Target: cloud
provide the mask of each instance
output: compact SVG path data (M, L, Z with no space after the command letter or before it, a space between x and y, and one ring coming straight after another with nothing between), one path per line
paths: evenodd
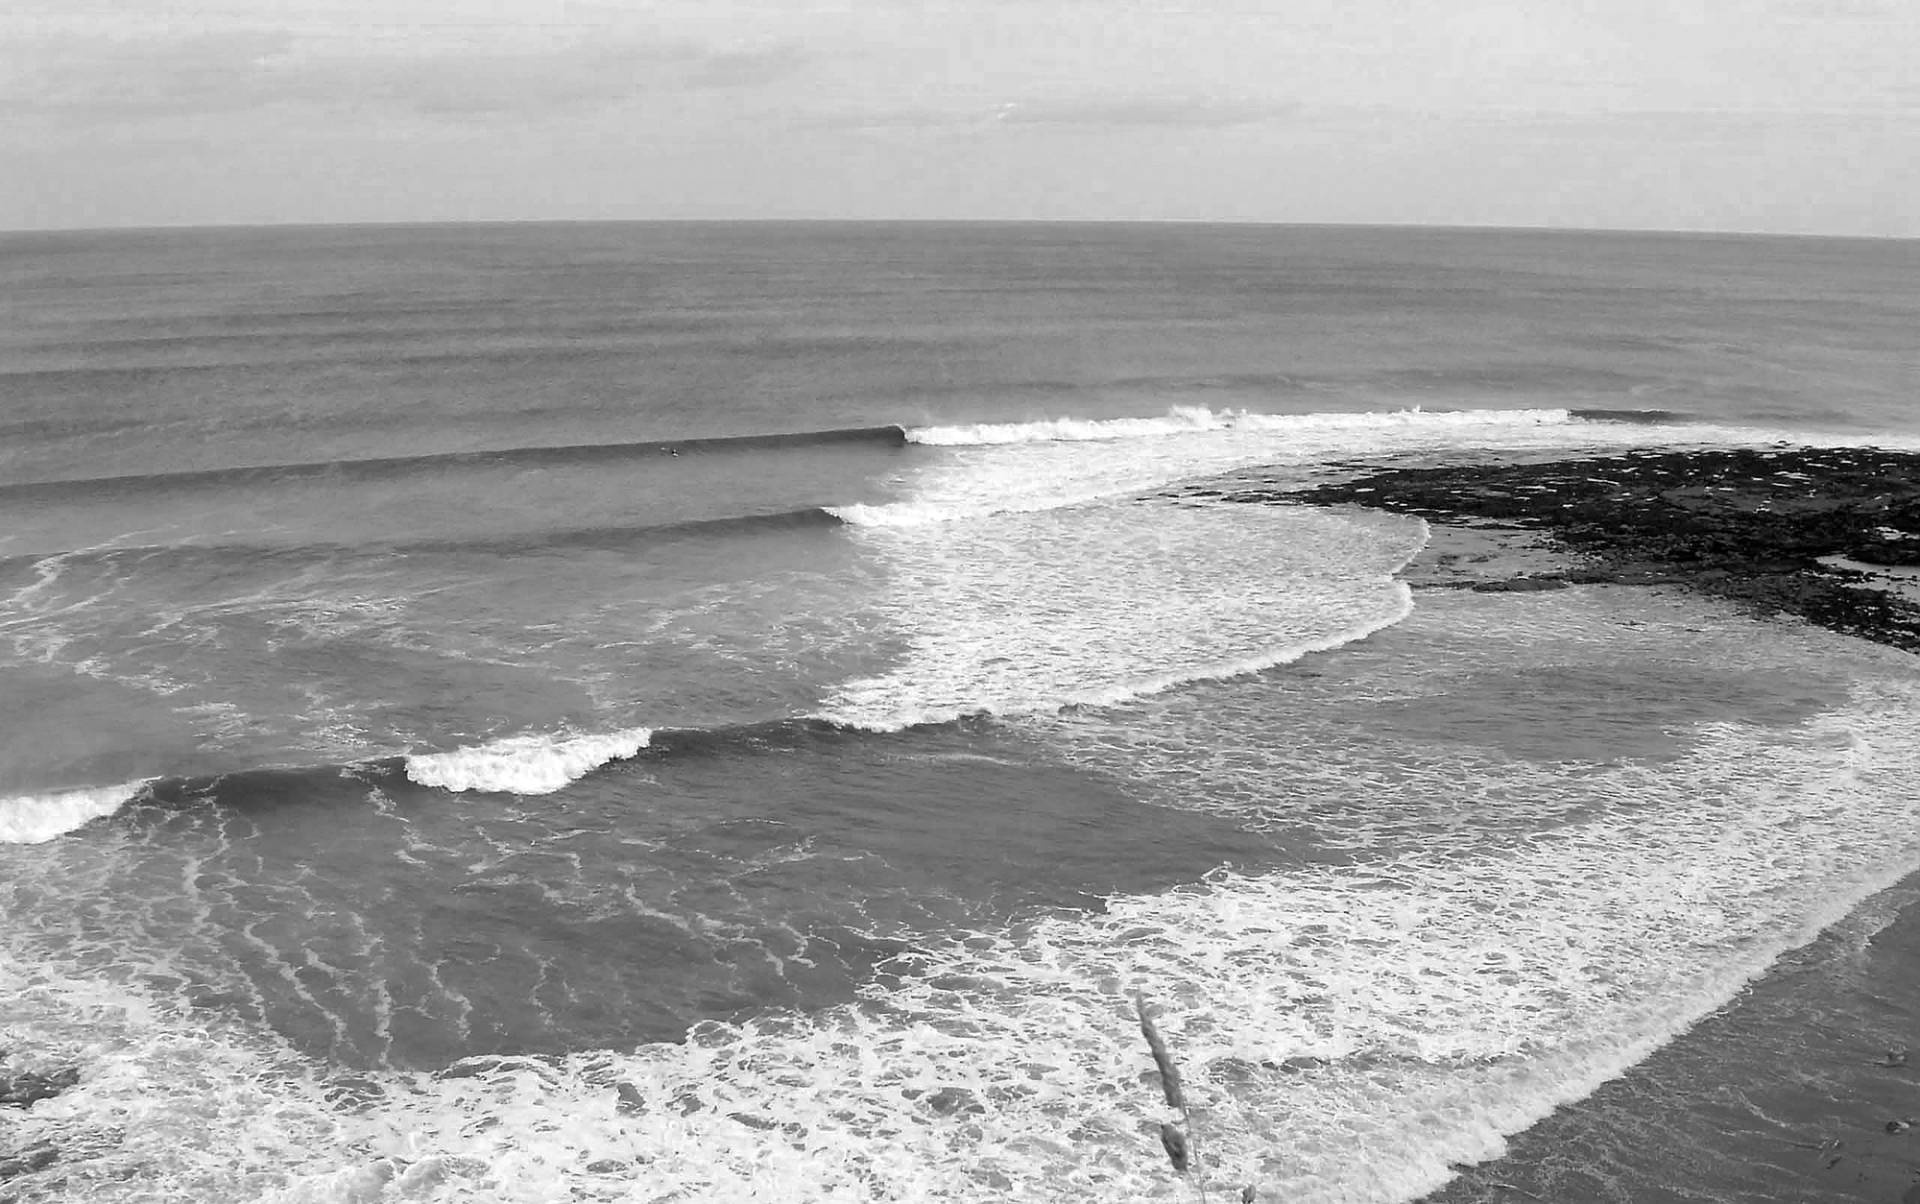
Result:
M1304 110L1298 103L1180 96L1129 96L1057 101L1011 101L992 106L953 109L925 108L891 109L872 112L827 114L803 123L828 128L873 129L943 129L987 131L999 127L1061 127L1085 131L1163 128L1198 129L1244 126L1291 118Z
M348 49L302 38L286 31L262 30L158 39L68 38L23 56L0 91L0 111L76 119L131 119L248 111L280 104L326 109L391 110L452 119L541 114L613 106L655 92L759 87L805 68L808 58L792 45L720 50L690 42L576 41L512 51L452 46L405 49Z
M1899 0L1790 0L1781 6L1779 13L1790 20L1825 21L1855 21L1875 23L1908 24L1914 22L1911 11L1903 11Z
M1059 103L1008 104L997 116L1005 124L1088 127L1167 127L1190 128L1222 127L1256 124L1296 114L1300 105L1184 97L1136 97Z

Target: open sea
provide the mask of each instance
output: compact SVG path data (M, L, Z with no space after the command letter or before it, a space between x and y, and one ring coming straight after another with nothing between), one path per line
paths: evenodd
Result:
M1782 441L1920 447L1920 243L1669 235L1158 225L615 224L242 229L0 235L0 1045L18 1065L79 1067L77 1088L0 1119L0 1148L51 1140L59 1161L0 1184L5 1201L1127 1201L1196 1198L1159 1149L1166 1107L1133 1011L1143 995L1180 1064L1212 1199L1412 1202L1637 1075L1660 1080L1614 1106L1631 1137L1555 1146L1588 1199L1896 1199L1749 1125L1816 1057L1710 1032L1794 964L1797 1017L1847 993L1846 966L1913 901L1920 833L1920 658L1670 589L1587 586L1544 595L1413 589L1399 575L1429 541L1426 523L1387 512L1215 503L1170 488L1249 472L1306 485L1374 463ZM1913 1017L1920 942L1893 973ZM1679 1143L1690 1124L1720 1133L1710 1157ZM1899 1034L1861 1036L1862 1063Z

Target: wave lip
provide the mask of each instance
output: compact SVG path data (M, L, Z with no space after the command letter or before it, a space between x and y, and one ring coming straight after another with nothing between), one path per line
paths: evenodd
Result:
M632 757L651 742L653 729L633 728L611 733L590 735L521 735L442 753L416 754L404 758L405 777L417 784L456 792L473 791L541 795L555 793L603 764Z
M35 844L47 842L83 826L92 820L113 814L148 787L150 780L142 780L113 786L84 788L40 794L0 798L0 844Z
M1234 430L1265 432L1355 430L1416 426L1456 427L1501 424L1568 425L1580 417L1566 409L1427 411L1416 408L1392 412L1273 414L1182 405L1172 407L1162 416L1101 419L1056 418L1017 423L989 423L911 428L906 433L906 442L936 446L969 446L1112 440Z

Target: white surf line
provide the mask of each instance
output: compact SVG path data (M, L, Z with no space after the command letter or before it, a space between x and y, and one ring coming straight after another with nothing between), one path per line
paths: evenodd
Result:
M149 778L112 786L81 788L0 798L0 844L33 844L44 843L76 830L95 819L114 814L156 780Z
M603 734L522 734L442 753L413 754L405 757L405 775L416 784L454 791L503 792L537 796L557 792L602 765L634 756L651 742L654 728L632 728Z

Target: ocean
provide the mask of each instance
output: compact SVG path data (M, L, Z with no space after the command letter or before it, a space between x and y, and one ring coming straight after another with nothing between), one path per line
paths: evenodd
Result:
M79 1085L0 1119L0 1150L48 1141L58 1160L0 1182L4 1201L1027 1201L1189 1199L1416 1201L1503 1157L1560 1169L1553 1199L1881 1199L1915 1157L1890 1146L1874 1178L1822 1169L1836 1089L1801 1091L1834 1056L1866 1062L1912 1021L1920 954L1877 968L1895 986L1842 1055L1740 1036L1741 1015L1770 1006L1775 1035L1859 1003L1844 971L1920 897L1920 663L1910 654L1676 589L1590 585L1544 594L1413 589L1407 577L1435 533L1421 518L1369 509L1225 503L1192 486L1248 478L1304 486L1372 466L1793 443L1920 448L1920 249L1912 242L1552 232L1168 225L586 224L170 230L0 235L0 1049L19 1066L77 1068ZM1177 1175L1159 1148L1168 1110L1134 1011L1144 1000L1182 1069L1200 1169Z

